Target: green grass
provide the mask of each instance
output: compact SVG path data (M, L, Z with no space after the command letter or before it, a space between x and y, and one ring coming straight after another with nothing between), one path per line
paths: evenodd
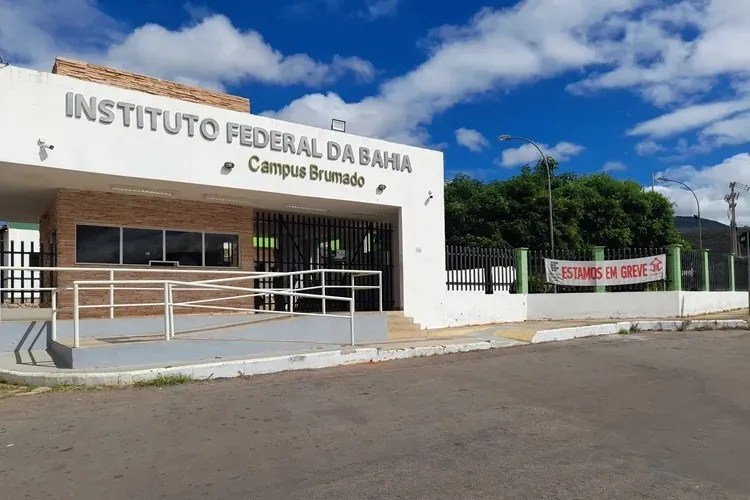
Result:
M194 381L194 377L184 374L174 374L170 375L159 375L154 379L135 382L132 386L136 387L160 387L178 385L189 383Z
M0 399L22 393L30 392L34 387L18 384L7 382L0 380Z
M629 330L622 328L617 332L620 335L627 335L631 333Z

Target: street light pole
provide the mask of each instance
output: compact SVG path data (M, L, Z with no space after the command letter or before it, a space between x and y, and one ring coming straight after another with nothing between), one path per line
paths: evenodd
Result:
M691 192L695 199L697 206L697 211L699 234L699 249L703 250L702 233L702 223L699 200L695 192L686 184L680 181L675 180L667 178L662 176L657 178L658 181L663 182L669 182L678 184L682 186L686 189Z
M535 147L541 156L547 171L549 211L549 225L550 237L551 255L553 259L555 258L553 210L553 205L551 181L551 169L547 157L536 143L526 138L507 135L500 135L498 138L499 141L518 140L523 141Z

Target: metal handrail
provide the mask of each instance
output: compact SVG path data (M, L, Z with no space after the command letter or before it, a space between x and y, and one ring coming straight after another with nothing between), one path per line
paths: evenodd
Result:
M20 289L29 292L51 291L52 326L51 339L57 340L57 318L60 311L73 310L73 347L80 347L80 311L84 309L109 308L109 317L114 319L114 311L119 308L160 306L164 307L165 334L166 341L174 337L174 311L176 307L297 315L350 318L350 343L354 345L355 294L357 290L378 290L379 311L383 311L382 271L336 269L319 269L279 272L145 268L124 268L0 266L0 271L9 270L90 273L108 273L110 279L78 280L55 287L28 287ZM322 300L322 313L306 313L294 311L294 300L289 300L289 311L265 311L260 309L212 305L207 304L266 295L280 295L295 298L309 298ZM294 288L294 280L290 280L290 287L279 288L231 286L229 283L270 278L303 276L312 274L320 274L320 285ZM142 273L191 274L225 274L230 276L226 277L189 281L182 281L174 279L114 279L115 274L124 272ZM114 290L163 290L164 301L134 304L115 304ZM235 291L243 293L236 295L179 302L173 300L174 289L185 291ZM80 304L80 292L89 290L109 290L109 304ZM327 314L326 300L349 302L349 314ZM58 293L73 289L73 306L58 307ZM341 274L350 276L350 284L326 284L326 274ZM356 277L378 275L378 285L356 285ZM347 297L327 295L326 290L333 289L352 289L351 296ZM320 289L321 293L304 293Z
M52 340L56 340L57 334L56 324L58 311L64 309L56 307L57 293L72 288L73 292L73 348L80 347L80 310L109 307L139 307L164 306L165 336L167 341L174 337L174 307L200 307L214 309L253 312L260 311L254 308L221 307L201 305L191 301L176 303L172 300L174 288L185 285L217 290L225 290L249 292L256 295L269 294L294 297L344 301L350 303L350 315L343 315L302 313L291 311L274 311L275 313L295 315L312 315L332 317L350 318L350 344L354 345L354 297L329 296L318 294L301 293L282 289L265 289L229 286L225 285L195 282L184 282L172 280L77 280L70 285L66 285L53 292L52 330L51 335ZM81 284L98 285L139 284L159 284L164 286L164 301L139 304L108 304L80 305L79 300ZM223 297L224 300L230 300L235 297Z

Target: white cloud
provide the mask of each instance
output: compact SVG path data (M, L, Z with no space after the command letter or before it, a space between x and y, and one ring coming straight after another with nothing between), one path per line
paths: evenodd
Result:
M610 173L620 171L624 171L628 168L625 164L619 161L608 161L603 165L602 170L603 172Z
M368 0L366 7L362 15L368 19L372 20L395 15L398 9L399 0Z
M626 133L632 136L648 136L656 138L665 138L705 126L739 112L750 108L750 100L734 100L689 106L638 124Z
M489 141L479 132L472 129L460 128L455 131L457 143L465 147L474 152L478 152L489 146Z
M701 136L713 139L714 143L718 145L725 145L740 144L750 142L750 113L744 113L728 119L716 122L705 128L701 132Z
M0 0L0 48L8 60L49 71L55 55L66 56L168 79L219 89L229 84L251 81L280 85L303 84L315 86L331 82L350 72L363 80L372 78L374 71L371 63L355 57L333 56L330 62L317 61L305 54L283 54L269 45L259 32L237 29L227 17L215 13L199 18L194 16L206 15L207 11L188 6L193 22L176 30L170 30L156 24L147 24L130 31L99 10L95 0L27 0L20 2L13 0Z
M384 83L377 94L357 102L346 102L336 93L312 94L299 98L277 112L266 114L285 120L326 128L333 117L347 121L348 130L353 133L415 144L429 144L430 138L425 126L438 114L473 96L501 87L507 87L556 75L571 69L577 69L601 61L596 48L594 28L609 16L630 11L643 0L614 0L593 3L587 0L570 0L566 2L551 0L529 0L507 9L483 9L466 25L443 27L434 31L429 38L429 57L424 63L407 73Z
M742 153L726 159L717 165L701 167L696 167L689 165L671 168L657 174L665 177L684 182L694 190L700 202L701 213L702 217L727 223L727 212L728 206L723 197L729 192L729 182L738 182L750 186L750 154ZM674 183L657 183L656 190L664 194L676 204L676 214L689 216L697 214L696 201L692 194ZM739 225L750 225L750 193L744 191L740 197L737 208L737 217Z
M682 0L675 2L650 2L655 8L645 9L640 16L614 16L604 21L602 31L611 35L602 38L599 53L608 63L609 69L589 76L573 86L573 90L628 88L636 89L646 98L657 104L664 104L679 101L685 97L702 93L709 88L717 77L746 72L750 64L750 53L745 49L750 43L750 4L745 0Z
M726 95L724 101L686 107L635 126L629 133L658 139L706 127L750 108L750 50L750 3L746 0L672 0L666 3L653 0L522 0L511 7L482 9L465 24L439 27L428 35L426 61L408 72L383 83L376 94L349 103L332 91L305 95L269 115L286 120L327 128L331 118L344 119L352 133L416 144L431 144L427 127L437 115L462 102L491 91L502 90L575 71L583 78L571 90L631 89L657 105L683 106L703 96L718 79L726 78L733 85L734 95ZM192 23L173 31L152 23L130 30L100 11L93 0L0 0L0 50L9 59L48 69L54 55L65 55L213 88L250 81L282 85L296 84L325 85L349 73L365 79L374 77L373 65L359 58L334 56L322 62L302 53L283 54L271 47L258 31L237 29L226 17L190 6ZM386 14L397 0L364 0L372 16ZM344 5L340 0L321 0L327 5ZM710 130L703 135L715 139Z
M517 148L505 149L502 154L499 165L506 168L511 168L516 166L534 163L541 159L539 152L535 147L530 144L525 144ZM539 144L540 148L545 155L553 157L559 162L564 162L581 153L585 148L579 145L567 142L561 142L552 147L543 144Z
M635 148L636 152L639 156L648 156L656 153L663 150L663 147L655 142L654 141L646 140L647 141L642 141L636 144Z

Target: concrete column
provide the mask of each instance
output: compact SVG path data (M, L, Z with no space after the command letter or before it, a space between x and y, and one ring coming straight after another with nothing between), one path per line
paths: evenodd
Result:
M593 261L598 263L604 261L604 254L605 246L594 246L592 253L593 257ZM603 285L595 285L595 293L605 293L607 288Z
M710 281L709 276L710 271L709 266L709 259L708 250L704 249L699 250L700 258L700 263L702 271L702 281L699 285L699 290L704 291L709 291L709 285Z
M729 291L736 292L735 279L735 256L731 252L728 256L729 282Z
M516 294L528 294L529 288L528 283L529 279L528 266L528 248L516 248L515 253L516 288Z
M677 244L667 245L667 265L668 291L680 291L682 288L682 277L681 254L681 245Z

